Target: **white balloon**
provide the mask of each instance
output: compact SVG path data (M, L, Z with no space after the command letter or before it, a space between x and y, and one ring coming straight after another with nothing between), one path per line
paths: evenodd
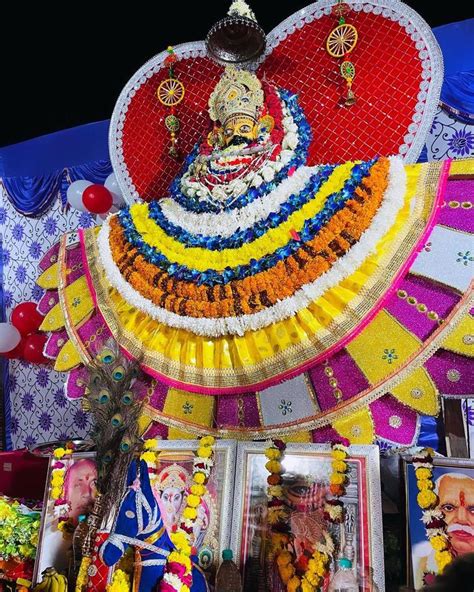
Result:
M83 193L86 188L92 185L91 181L81 180L77 180L70 184L67 190L67 199L70 205L75 209L84 212L88 211L86 207L84 206L82 198Z
M112 193L113 201L114 205L119 207L125 203L122 192L119 186L116 178L115 173L111 173L107 178L104 184L107 189Z
M0 353L6 353L12 351L19 344L21 339L21 335L17 328L10 323L2 322L0 325Z

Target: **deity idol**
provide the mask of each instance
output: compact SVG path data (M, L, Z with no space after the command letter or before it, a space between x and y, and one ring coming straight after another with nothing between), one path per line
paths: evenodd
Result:
M473 338L468 329L470 265L469 210L472 162L411 164L419 154L438 99L441 80L439 49L427 25L409 8L394 0L388 13L378 0L350 7L345 28L355 58L342 67L333 38L335 0L323 0L285 21L267 40L267 50L255 71L239 67L221 67L206 56L204 44L189 44L161 54L146 64L123 90L111 122L111 154L115 172L130 206L108 217L101 228L71 233L43 259L40 285L49 290L39 306L46 315L42 329L52 332L45 350L60 371L68 371L67 392L73 399L84 395L86 367L96 355L98 343L114 338L128 357L139 359L146 376L137 383L137 392L145 400L142 424L147 436L178 438L185 432L256 438L285 434L307 441L329 441L339 433L355 443L413 443L419 431L419 414L438 414L438 394L465 395L468 359ZM189 152L183 164L169 155L164 121L171 132L172 154ZM215 49L215 35L207 45Z
M163 519L164 524L169 532L177 525L184 507L187 488L189 487L189 476L183 468L175 464L161 470L153 484L152 488L158 495L158 501Z

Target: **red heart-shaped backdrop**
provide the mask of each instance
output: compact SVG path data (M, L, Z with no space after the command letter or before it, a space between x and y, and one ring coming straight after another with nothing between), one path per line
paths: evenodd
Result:
M401 154L407 162L416 161L422 148L438 102L442 79L442 60L439 48L429 27L416 12L397 0L376 0L352 2L345 20L357 28L358 42L349 59L355 64L356 72L353 87L357 100L352 107L340 107L340 99L346 92L345 82L339 73L340 62L326 52L326 39L338 20L331 12L336 0L322 0L292 15L268 35L266 52L257 71L258 75L279 87L295 92L312 129L313 137L309 153L309 164L365 159L378 155ZM157 100L156 91L160 83L169 76L164 61L168 52L163 52L146 63L132 78L121 93L111 120L110 139L111 158L118 181L128 201L139 198L150 200L167 195L169 184L182 165L182 159L174 159L167 153L171 142L163 120L171 112ZM175 109L181 125L178 137L180 153L185 156L209 128L208 98L224 69L207 58L204 41L176 46L175 76L185 85L185 98Z

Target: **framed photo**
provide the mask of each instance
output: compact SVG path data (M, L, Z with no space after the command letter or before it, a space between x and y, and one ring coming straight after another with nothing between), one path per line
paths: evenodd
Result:
M41 574L47 567L54 566L58 571L68 573L73 559L72 534L66 530L62 531L58 529L60 515L68 520L73 528L78 522L78 517L82 514L88 513L92 506L95 498L97 473L94 452L78 452L71 455L71 459L60 461L66 463L66 469L62 497L65 502L59 512L59 507L51 495L51 473L56 459L51 456L48 469L38 547L33 578L34 583L41 579Z
M214 452L214 465L207 486L208 491L198 509L198 518L194 534L199 564L205 573L210 583L214 582L216 570L220 562L222 550L229 547L233 512L234 476L236 457L236 441L216 441ZM151 480L153 490L159 505L164 523L169 531L179 523L189 490L192 484L192 475L194 454L199 442L195 440L166 441L159 440L157 450L156 473Z
M375 582L381 592L385 590L379 459L378 446L354 446L350 448L349 467L349 485L343 499L346 512L345 522L340 525L330 525L329 529L341 557L346 557L352 560L354 571L365 590L372 590L371 582ZM282 589L276 567L267 561L268 527L266 519L267 507L267 482L268 472L265 466L267 460L265 456L266 443L244 442L238 443L231 548L242 572L244 592L267 589L276 590ZM331 471L331 450L329 445L309 444L289 444L286 449L283 462L283 486L290 511L290 517L297 556L301 554L306 545L313 545L328 525L323 516L323 506Z
M457 555L461 555L474 552L474 460L437 457L433 461L433 479L435 483L435 490L439 498L439 508L444 512L447 529L451 544ZM433 550L426 536L425 528L422 519L422 511L417 502L418 491L414 467L410 456L403 456L406 501L407 531L407 574L408 584L418 590L423 587L423 580L425 573L432 572L436 573L437 569Z

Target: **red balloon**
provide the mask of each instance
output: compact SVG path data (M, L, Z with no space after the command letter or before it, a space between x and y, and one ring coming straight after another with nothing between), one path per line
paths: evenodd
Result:
M33 332L37 331L42 322L44 317L36 310L36 303L32 302L24 302L19 304L13 309L11 317L11 322L23 336Z
M23 354L24 359L30 362L40 364L49 362L48 358L43 355L43 349L45 345L47 338L45 334L39 333L33 333L27 336L25 340L25 344Z
M104 214L108 212L112 206L113 201L113 197L111 193L104 185L96 184L92 184L83 191L82 198L83 203L89 212L96 214Z
M22 337L20 343L12 350L8 352L1 354L4 357L8 359L23 359L24 348L25 344L25 337Z

